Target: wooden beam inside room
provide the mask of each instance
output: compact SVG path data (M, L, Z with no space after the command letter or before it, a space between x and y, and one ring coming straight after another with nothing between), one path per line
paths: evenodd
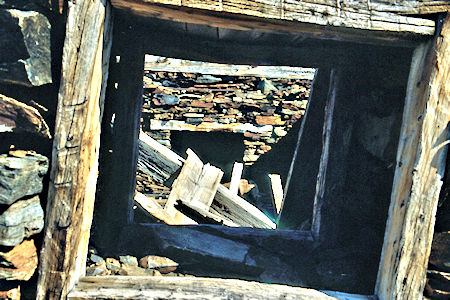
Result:
M381 299L421 299L424 287L428 260L431 248L438 198L444 174L448 139L448 125L450 121L450 89L449 85L450 63L450 13L440 21L440 31L433 40L423 44L415 50L412 60L404 111L401 135L397 156L397 161L387 225L375 293Z
M178 0L112 0L112 5L116 8L147 17L154 17L179 22L184 22L240 30L257 30L277 32L297 32L307 36L318 38L367 43L397 43L420 39L434 34L434 21L401 15L385 11L385 6L379 6L377 2L373 3L349 1L339 1L337 6L335 1L319 0L297 1L290 0L286 1L272 0L267 1L255 0L242 1L236 0L211 0L207 1L197 0L182 1ZM405 11L412 11L406 1L395 5L403 7Z

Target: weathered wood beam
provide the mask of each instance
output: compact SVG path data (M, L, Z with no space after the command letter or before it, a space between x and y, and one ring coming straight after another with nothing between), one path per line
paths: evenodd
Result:
M432 35L434 31L434 22L430 20L401 16L396 14L377 10L364 4L344 1L337 6L335 1L310 0L304 1L250 0L246 1L232 0L219 0L203 1L197 0L185 1L163 0L111 0L114 7L148 17L154 17L169 20L241 30L255 30L297 32L319 38L358 41L383 41L408 39L422 35ZM367 31L371 31L370 35Z
M311 289L274 284L267 284L241 280L192 277L141 277L103 276L101 277L86 277L80 280L75 289L69 294L68 299L72 300L91 299L100 299L104 298L107 292L108 299L224 299L235 298L258 299L278 299L282 298L293 299L321 299L326 300L339 299L325 294L316 290Z
M108 72L109 56L112 35L111 10L109 3L103 0L87 1L69 2L69 9L63 57L62 75L58 101L50 180L45 227L45 234L40 259L37 299L65 299L68 292L84 273L85 263L93 213L98 166L98 154L100 139L100 128L105 87Z
M315 70L312 68L290 67L282 66L262 66L240 65L236 65L213 63L197 61L177 59L150 55L146 55L145 65L144 69L150 71L184 72L189 73L199 73L217 75L244 76L252 76L270 78L279 78L306 79L313 80Z
M376 288L376 293L380 299L421 299L425 283L425 277L432 240L438 199L445 167L446 147L448 136L448 126L450 119L450 88L449 84L450 64L450 14L443 21L442 28L434 40L423 44L416 49L413 56L409 78L400 139L397 155L397 162L385 235Z

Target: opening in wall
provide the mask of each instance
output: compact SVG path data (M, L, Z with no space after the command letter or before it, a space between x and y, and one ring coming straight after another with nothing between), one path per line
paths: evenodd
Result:
M148 213L147 223L153 219L174 225L181 225L202 223L224 225L235 227L257 227L274 229L283 203L283 182L290 182L289 169L294 158L295 138L284 144L283 151L292 155L278 155L278 159L272 160L272 164L263 168L253 165L271 151L278 152L277 143L288 135L298 135L299 124L306 110L314 69L306 68L273 66L257 67L241 65L231 65L176 59L146 55L142 117L142 135L147 135L146 139L141 138L137 172L137 204L134 208ZM151 150L151 145L145 143L150 138L164 146L188 161L178 168L170 168L155 164L159 160L149 155L160 153ZM241 206L233 211L233 205L237 198ZM145 222L144 214L138 213L141 222ZM309 222L313 216L310 210Z

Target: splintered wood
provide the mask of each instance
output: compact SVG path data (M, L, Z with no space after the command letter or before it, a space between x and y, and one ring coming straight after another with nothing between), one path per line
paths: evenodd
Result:
M169 176L175 173L177 169L163 170L164 166L178 166L183 165L179 174L173 183L169 197L166 203L162 205L153 197L136 192L135 201L154 217L170 225L193 225L205 219L209 224L221 224L234 227L244 226L275 229L276 225L256 207L237 195L237 187L233 191L220 184L224 172L216 167L209 164L204 164L191 149L187 149L187 160L183 159L169 149L163 146L145 134L141 133L140 140L145 147L147 152L152 154L146 156L146 163L153 167L139 170L142 172L162 174L166 172ZM237 168L235 174L236 181L240 182L242 164L237 163ZM144 146L140 151L142 155Z
M175 205L178 200L188 203L193 207L197 207L202 210L208 211L221 180L223 173L220 169L208 164L204 165L198 157L192 150L188 149L187 154L188 156L183 166L179 175L172 186L172 189L167 202L164 208L164 210L176 220L182 221L184 219L175 208Z

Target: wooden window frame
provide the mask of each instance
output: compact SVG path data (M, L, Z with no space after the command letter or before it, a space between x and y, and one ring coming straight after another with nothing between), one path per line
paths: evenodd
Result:
M68 24L63 56L63 66L52 159L51 178L47 210L45 235L40 264L37 299L65 297L83 275L84 271L92 217L98 165L98 151L100 143L100 129L112 33L111 8L106 0L90 1L80 0L69 4ZM367 34L371 43L408 43L415 48L412 60L409 78L390 207L375 293L380 299L397 299L408 295L413 298L420 298L432 239L435 212L445 164L449 111L448 91L442 78L449 71L450 63L444 53L450 48L450 17L445 15L441 19L434 39L427 38L409 39L400 32ZM210 25L212 20L219 20L221 24L230 24L228 12L209 13L205 20L205 9L196 11L195 7L179 10L167 4L171 1L155 1L146 5L158 11L180 12L176 18L201 21ZM299 31L306 29L293 20L269 21L259 16L252 16L238 20L241 26L250 24L260 28L280 29ZM358 30L318 28L307 25L308 33L325 38L328 33L332 39L358 40ZM240 11L243 17L246 11Z

